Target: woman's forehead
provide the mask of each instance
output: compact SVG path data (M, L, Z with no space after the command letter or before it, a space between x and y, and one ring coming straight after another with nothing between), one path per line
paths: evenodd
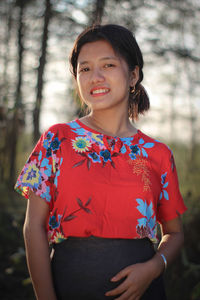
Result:
M95 59L103 60L113 59L119 60L119 56L113 48L110 43L104 40L98 40L100 41L91 42L87 43L84 45L82 47L79 54L78 58L78 62L79 64L83 64L84 62L89 61Z

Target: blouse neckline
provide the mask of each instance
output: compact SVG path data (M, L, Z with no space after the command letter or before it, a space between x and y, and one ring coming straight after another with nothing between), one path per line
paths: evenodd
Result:
M135 134L128 136L123 137L115 136L107 135L94 129L93 129L86 125L78 119L74 120L83 128L90 132L104 136L108 138L115 139L128 139L137 137L141 132L138 128L137 131Z

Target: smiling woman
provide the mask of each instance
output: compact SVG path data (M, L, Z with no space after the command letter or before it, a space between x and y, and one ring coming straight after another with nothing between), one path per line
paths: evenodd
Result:
M20 174L16 184L16 190L29 199L27 209L24 231L28 265L37 299L60 300L79 300L83 299L92 300L114 299L125 300L166 300L162 275L163 271L179 252L183 242L183 235L180 216L186 209L179 191L177 174L172 152L166 145L146 135L136 128L131 120L136 120L139 114L143 113L149 109L149 98L141 83L143 79L143 61L142 54L134 36L126 28L116 25L106 25L87 28L76 40L70 57L71 69L77 84L78 91L81 99L90 109L89 114L68 123L54 125L44 132ZM156 235L158 222L161 228L162 237L158 247L155 251L153 244L159 242ZM52 245L53 251L49 257L48 242Z
M138 67L135 67L133 71L129 71L127 63L118 55L114 51L111 45L106 41L101 40L94 42L88 43L83 46L79 55L77 63L77 84L81 99L89 106L92 111L112 109L117 111L121 110L121 114L126 114L128 107L129 91L131 86L135 86L135 85L139 78Z

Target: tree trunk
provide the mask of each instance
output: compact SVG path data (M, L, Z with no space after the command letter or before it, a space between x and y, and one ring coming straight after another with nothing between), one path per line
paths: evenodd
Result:
M19 131L19 119L20 109L22 109L22 95L21 90L22 86L23 66L23 58L24 48L23 44L24 32L25 27L24 24L24 1L18 1L19 9L20 9L19 13L19 17L18 38L18 73L17 71L18 76L15 95L15 102L14 107L13 118L11 128L11 132L9 136L9 142L8 140L10 152L10 158L9 179L10 183L12 184L14 183L16 167L16 155L17 143Z
M3 70L0 95L0 137L1 141L0 146L0 176L1 180L5 181L6 179L6 172L8 173L9 158L9 154L6 147L7 145L6 143L8 134L7 117L7 104L8 100L7 97L9 89L8 68L9 64L10 48L10 41L12 24L13 4L14 3L5 3L6 7L6 16L5 35L3 40L4 42L4 50L2 68Z
M41 107L43 97L44 77L44 73L46 62L47 47L48 39L48 31L49 23L51 15L51 4L50 0L46 0L46 4L44 18L44 23L42 39L41 55L39 61L38 73L37 80L37 85L36 98L35 107L33 113L33 120L34 130L33 137L35 143L39 138L40 136L39 122L41 109Z
M102 18L104 13L104 9L106 4L106 0L96 0L96 2L94 4L94 10L91 20L91 25L96 24L101 24Z
M2 98L2 104L6 103L7 101L6 97L7 99L8 87L9 84L8 79L8 68L10 52L10 47L9 43L10 43L11 32L12 22L13 4L11 3L6 3L7 9L7 15L6 32L4 41L5 49L3 60L3 72L2 81L3 91L1 91L2 95L1 100Z

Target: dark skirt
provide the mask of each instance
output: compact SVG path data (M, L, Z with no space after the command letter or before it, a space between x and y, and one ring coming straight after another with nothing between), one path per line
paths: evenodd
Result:
M111 297L105 296L106 292L116 287L125 280L123 279L117 282L112 282L109 280L121 270L130 265L149 260L155 253L153 245L148 238L142 239L122 239L100 238L91 236L86 238L70 237L65 241L58 244L54 245L54 251L52 259L52 271L54 284L58 300L97 300L114 299L120 296ZM153 281L141 299L144 300L164 300L166 299L162 275Z

